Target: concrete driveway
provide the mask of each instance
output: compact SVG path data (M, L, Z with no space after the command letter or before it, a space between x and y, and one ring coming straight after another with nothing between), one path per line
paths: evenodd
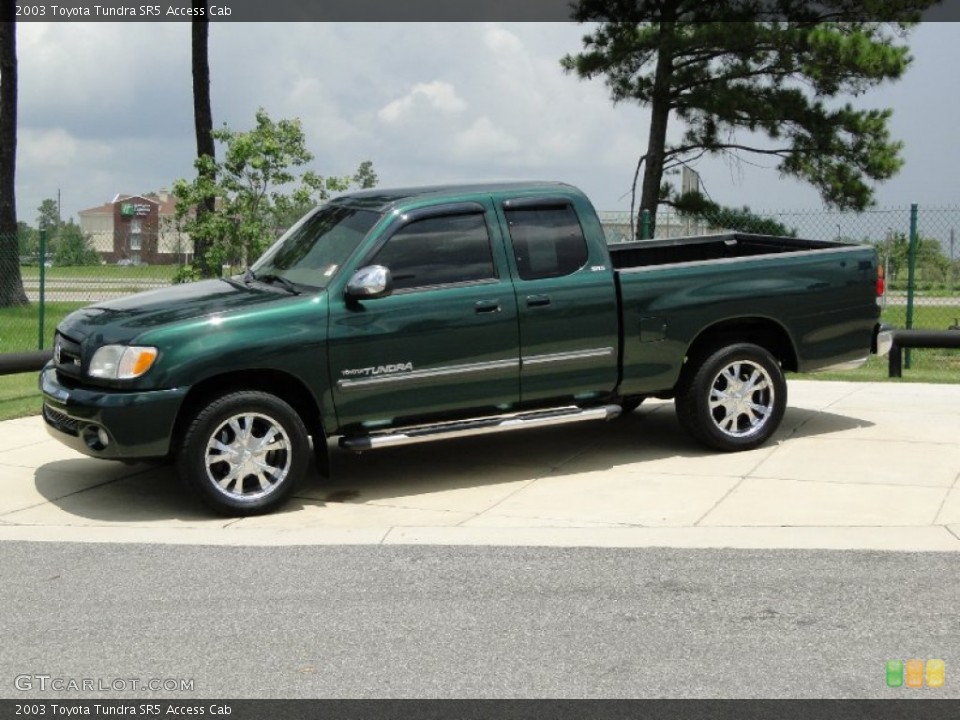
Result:
M370 544L431 544L882 549L905 551L960 551L960 385L792 381L789 408L781 429L770 445L754 451L729 455L704 452L688 440L678 426L671 403L652 401L624 419L382 450L358 456L335 450L333 481L322 482L313 472L285 508L269 516L236 520L214 517L182 489L170 467L113 463L84 458L48 438L39 416L0 423L0 539L25 540L251 545Z

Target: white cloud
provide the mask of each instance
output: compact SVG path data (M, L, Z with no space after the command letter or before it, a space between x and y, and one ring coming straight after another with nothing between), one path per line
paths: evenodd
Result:
M18 160L22 163L26 163L32 168L54 169L65 168L75 162L78 154L78 140L62 129L44 130L36 130L28 128L19 133L18 140Z
M387 104L379 111L378 116L383 122L394 124L419 113L437 111L446 115L455 115L466 109L467 103L457 95L455 88L451 84L441 81L416 84L408 94Z
M521 54L524 50L524 45L518 37L498 23L484 23L483 36L484 42L488 49L495 53L507 53L515 56Z
M516 154L522 147L520 142L503 129L498 127L488 117L480 117L470 127L456 135L454 142L454 152L456 157L461 160L488 160L492 159L505 160Z
M649 111L629 102L613 106L602 80L583 81L562 71L558 59L580 49L584 27L569 23L295 23L213 23L210 36L211 88L215 126L250 128L257 108L263 106L274 119L299 117L316 160L312 169L323 175L349 173L364 159L372 160L384 186L505 177L535 177L568 181L581 186L604 210L628 207L630 198L622 200L647 140ZM20 136L17 187L18 210L31 222L40 201L61 187L67 215L109 199L114 193L154 190L192 173L194 147L190 68L189 23L23 23L17 28L20 66ZM952 125L960 95L928 92L931 76L960 57L948 23L924 23L911 44L917 63L901 82L868 94L870 105L895 107L893 134L906 142L907 166L901 176L881 188L880 202L953 202ZM816 194L777 179L775 171L744 166L744 178L731 183L729 168L721 161L705 161L697 168L717 202L755 207L817 206Z

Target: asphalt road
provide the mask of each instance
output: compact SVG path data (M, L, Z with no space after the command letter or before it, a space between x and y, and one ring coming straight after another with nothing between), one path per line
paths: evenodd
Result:
M863 698L960 697L958 669L960 586L956 581L956 555L825 551L775 551L402 547L315 547L269 548L67 544L6 542L0 545L0 696L22 700L144 697L401 698L859 697ZM39 674L65 680L92 679L108 687L117 679L187 679L195 683L189 692L40 691ZM948 676L944 688L887 689L883 670L887 659L944 659ZM15 685L17 676L29 677L34 689L20 693Z

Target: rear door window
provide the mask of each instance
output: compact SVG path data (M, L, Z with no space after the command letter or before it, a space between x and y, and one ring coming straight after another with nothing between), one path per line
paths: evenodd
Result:
M561 277L574 273L586 264L588 257L588 247L576 213L570 204L560 206L503 208L508 224L519 277L526 280Z

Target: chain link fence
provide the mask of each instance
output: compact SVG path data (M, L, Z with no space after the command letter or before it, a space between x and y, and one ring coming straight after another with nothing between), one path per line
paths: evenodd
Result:
M189 254L166 250L157 237L142 243L139 238L125 238L124 249L117 252L117 242L112 233L81 233L67 225L49 239L34 231L23 230L16 239L0 238L0 247L9 247L16 242L18 253L0 253L0 301L0 345L0 353L24 352L51 348L55 327L69 313L94 302L107 300L170 285L182 265L190 260ZM8 286L21 286L29 304L21 305L12 301Z
M69 312L94 302L170 285L183 265L190 262L189 239L161 224L153 229L146 223L141 234L134 215L123 235L105 228L88 232L70 222L41 244L40 232L25 230L15 239L0 239L0 248L17 244L18 253L0 252L0 284L16 286L18 274L29 305L10 306L8 291L0 291L0 353L21 352L50 348L55 327ZM911 243L911 207L880 208L860 213L805 210L753 212L732 222L730 216L694 218L667 211L658 214L655 229L656 239L719 233L734 230L758 232L785 232L804 238L873 244L877 249L887 277L882 319L893 326L940 330L960 327L960 248L956 234L960 227L960 207L926 207L918 206L915 238ZM600 217L608 243L628 242L635 236L637 224L628 212L600 212ZM914 350L912 367L935 367L954 372L960 381L960 352L945 350Z
M654 235L655 240L733 231L786 233L809 239L871 244L876 248L885 274L882 320L896 327L932 330L960 330L960 206L917 206L916 210L916 234L911 236L911 206L878 208L859 213L818 210L763 211L743 214L738 223L731 225L729 215L692 219L670 211L658 212ZM942 371L939 379L960 379L960 351L939 349L908 350L908 367ZM609 243L629 241L639 226L638 220L623 212L600 212L600 218Z

